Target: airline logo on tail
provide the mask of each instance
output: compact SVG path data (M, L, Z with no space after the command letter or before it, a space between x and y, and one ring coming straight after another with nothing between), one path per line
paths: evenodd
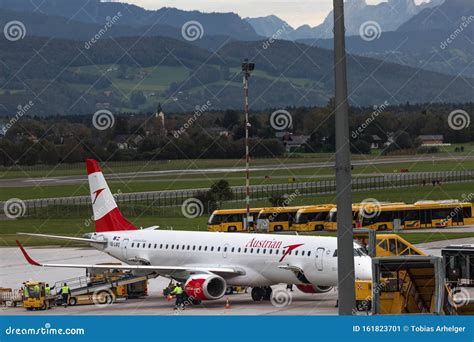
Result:
M129 230L133 230L137 229L134 225L125 219L118 208L113 195L108 186L99 165L96 160L90 159L86 159L86 165L87 171L94 217L97 232Z

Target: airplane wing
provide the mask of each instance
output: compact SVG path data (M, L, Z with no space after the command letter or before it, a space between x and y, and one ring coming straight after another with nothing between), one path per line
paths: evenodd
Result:
M115 265L71 264L50 264L40 263L31 258L19 241L17 239L16 242L28 263L34 266L47 267L81 268L106 269L136 270L143 270L153 272L155 272L166 275L171 275L177 272L191 272L214 273L226 275L230 276L244 274L245 272L239 268L229 267L212 267L196 266L170 266L148 265Z
M26 233L18 232L17 235L33 236L38 237L52 238L56 239L72 241L80 242L93 243L103 244L107 244L107 241L98 240L83 238L74 237L62 236L44 234Z

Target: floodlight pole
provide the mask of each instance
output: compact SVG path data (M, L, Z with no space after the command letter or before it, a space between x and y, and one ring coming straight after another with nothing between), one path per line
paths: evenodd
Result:
M337 208L338 286L338 305L339 315L352 315L355 307L355 287L352 220L351 172L349 129L347 87L345 40L344 13L343 0L333 0L334 12L334 55L335 77L335 119L336 141L336 186Z
M252 72L254 68L254 64L248 62L246 58L242 64L242 70L244 73L243 79L244 91L244 99L245 121L245 138L246 160L246 217L245 230L250 231L250 181L249 160L250 156L249 155L249 90L248 81Z

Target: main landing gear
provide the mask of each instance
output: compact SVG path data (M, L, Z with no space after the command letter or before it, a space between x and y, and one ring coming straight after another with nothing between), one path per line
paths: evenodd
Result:
M251 296L254 301L270 300L272 293L272 288L269 286L265 286L267 287L253 287L251 292Z

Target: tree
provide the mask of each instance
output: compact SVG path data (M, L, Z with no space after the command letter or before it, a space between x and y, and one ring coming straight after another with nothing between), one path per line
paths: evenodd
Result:
M371 148L370 143L364 140L358 140L350 144L351 153L358 154L370 154L371 152Z
M224 114L223 121L223 126L228 129L233 129L231 128L239 124L240 120L238 112L233 110L226 110Z
M212 184L212 185L209 191L210 195L215 201L219 202L219 207L221 207L223 201L228 201L233 199L233 192L227 180L220 180Z

